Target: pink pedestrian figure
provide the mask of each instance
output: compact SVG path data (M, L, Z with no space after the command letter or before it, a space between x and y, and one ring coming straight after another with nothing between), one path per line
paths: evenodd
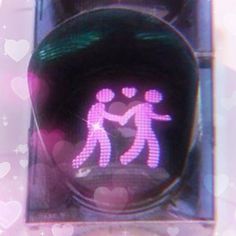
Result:
M162 99L162 95L156 90L150 90L145 93L145 97L146 103L139 104L133 107L124 114L121 123L122 125L126 124L131 117L134 116L134 120L137 130L134 142L130 149L120 156L120 160L123 165L126 165L138 157L138 156L144 148L146 142L148 147L148 154L147 165L152 168L156 168L159 163L160 150L158 141L152 129L152 120L169 121L172 119L169 115L161 115L153 113L153 105L149 103L159 103Z
M97 93L96 97L99 102L93 105L92 106L88 113L87 122L88 130L88 134L86 143L83 149L80 153L72 162L73 168L79 168L89 157L93 152L98 142L100 146L100 151L99 166L105 167L109 164L111 153L111 144L106 131L103 126L104 120L105 119L112 121L120 122L121 117L119 116L110 114L105 111L105 103L112 101L114 97L114 93L109 89L103 89Z

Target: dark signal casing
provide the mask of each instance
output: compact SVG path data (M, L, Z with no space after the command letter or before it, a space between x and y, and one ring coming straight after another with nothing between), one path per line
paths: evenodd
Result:
M32 97L32 114L29 132L29 171L27 209L27 222L32 224L60 222L73 224L77 235L86 235L89 231L111 228L118 229L124 227L141 229L167 236L169 227L177 227L180 236L191 235L212 235L214 228L214 167L213 90L212 65L212 1L198 0L129 0L119 1L37 0L35 11L35 51L29 64L29 85ZM160 168L156 170L148 167L143 160L135 160L132 165L121 166L117 158L134 139L126 137L124 142L120 136L121 127L105 121L104 125L111 134L110 140L113 150L111 154L111 166L102 169L95 160L100 150L97 146L90 159L84 163L80 173L82 177L78 177L70 165L77 152L81 151L81 145L78 140L86 141L87 129L81 119L86 119L88 109L96 103L93 97L100 90L108 88L114 91L117 102L128 104L121 92L124 87L131 88L135 87L137 93L134 102L141 101L146 91L159 88L163 95L162 104L153 107L158 114L170 114L171 121L152 125L153 132L159 138L161 154L164 158L160 160ZM114 198L117 187L122 191L123 186L127 189L128 199L133 199L125 206L119 207L120 200L118 196L118 207L110 207L111 202L100 205L93 199L98 189L106 188L105 193ZM148 150L146 143L140 156L147 156ZM134 129L134 121L130 121L127 128ZM110 104L110 110L118 104ZM115 107L115 114L121 115Z

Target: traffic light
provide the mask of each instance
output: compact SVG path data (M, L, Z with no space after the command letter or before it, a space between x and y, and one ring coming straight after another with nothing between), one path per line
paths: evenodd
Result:
M196 221L201 220L214 220L213 187L213 157L212 153L213 137L212 111L211 43L210 1L181 0L177 1L166 0L146 1L132 0L118 1L71 1L37 1L36 13L35 50L30 61L28 77L32 103L32 117L29 135L30 159L29 165L28 222L58 221L63 222L114 222L151 221L155 222L177 220L182 227L182 220Z

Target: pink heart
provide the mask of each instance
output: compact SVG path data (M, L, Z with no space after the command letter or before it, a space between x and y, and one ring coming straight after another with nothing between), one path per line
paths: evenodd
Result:
M128 194L127 190L123 187L118 187L114 188L111 190L106 187L99 187L95 190L94 195L94 199L98 207L112 210L120 210L124 209L128 202Z
M74 155L75 149L74 145L73 144L69 142L64 140L61 140L55 144L53 148L53 152L52 153L54 158L56 162L67 162L69 158L70 159L72 160Z
M177 236L178 235L180 230L179 229L178 227L168 227L167 231L169 235L170 236Z
M56 224L52 226L52 232L54 236L72 236L74 232L74 229L72 225L60 225Z
M126 87L128 88L123 88L122 91L123 95L124 95L129 98L132 98L134 95L135 97L135 95L137 91L135 88L130 88Z
M22 207L20 203L15 201L5 202L1 202L0 200L0 226L1 226L6 229L13 225L16 222L20 215L22 210Z
M47 101L47 99L49 95L49 88L47 84L43 79L39 79L38 76L34 75L33 73L29 73L28 76L28 80L29 92L33 103L35 102L38 104L42 104Z
M30 48L30 45L28 41L23 39L16 41L17 40L12 40L6 39L5 42L4 46L5 54L7 55L15 61L18 62L25 57L28 52Z
M122 135L122 136L127 138L131 137L135 137L136 135L136 130L134 129L129 128L125 127L122 127L118 128L118 129Z
M137 100L136 100L134 101L133 101L127 104L120 102L115 102L111 103L111 104L108 108L108 112L112 114L120 115L124 115L125 111L126 112L133 107L139 104L141 104L141 102Z
M40 143L40 147L38 147L40 151L44 151L44 147L50 153L52 153L55 145L64 138L64 134L61 130L57 129L53 130L49 132L46 130L42 129L38 131L34 133L33 132L31 139L32 145L39 145Z
M11 170L11 166L9 162L2 162L4 163L0 163L0 179L5 177L9 172Z
M127 111L127 107L126 104L125 104L121 102L113 102L108 108L108 112L112 114L121 115L122 115Z
M27 100L29 97L29 93L27 81L25 78L20 77L16 77L12 79L11 83L11 87L15 94L23 100Z

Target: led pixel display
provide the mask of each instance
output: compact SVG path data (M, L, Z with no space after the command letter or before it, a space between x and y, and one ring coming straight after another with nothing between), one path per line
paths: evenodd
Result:
M148 152L147 163L148 167L154 168L158 166L160 153L160 149L159 144L151 125L152 120L167 121L171 120L170 115L159 115L154 113L151 103L159 103L162 99L162 95L156 90L150 90L145 93L145 97L146 103L141 103L129 109L121 116L119 116L106 112L106 108L104 103L110 102L114 97L114 93L109 89L103 89L97 93L96 97L99 102L92 106L88 113L88 117L86 121L88 128L88 135L85 146L81 152L73 161L73 167L78 168L87 160L94 150L98 142L100 146L99 166L105 167L110 163L111 151L112 146L110 141L109 136L104 127L104 119L106 119L114 122L118 122L123 126L128 122L130 118L134 116L136 131L134 142L130 148L119 157L121 164L126 165L137 157L144 148L146 142L149 150ZM123 88L122 93L129 98L133 97L136 93L136 88Z

